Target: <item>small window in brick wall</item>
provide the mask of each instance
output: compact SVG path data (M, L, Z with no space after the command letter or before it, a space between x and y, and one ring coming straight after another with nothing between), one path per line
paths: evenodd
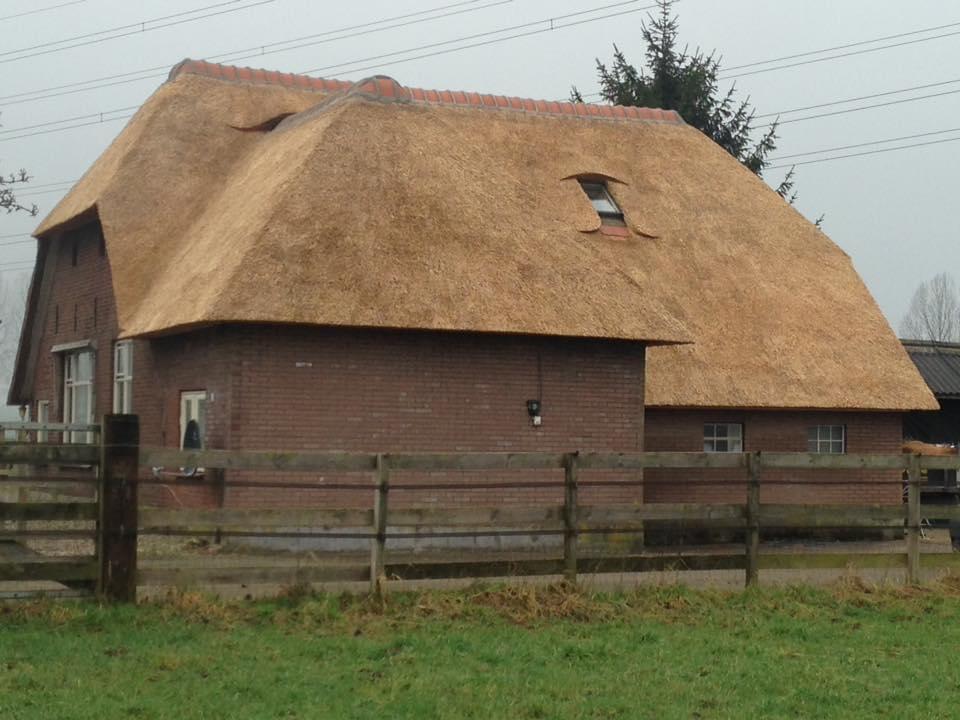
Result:
M844 454L846 450L846 427L842 425L819 425L808 428L808 452L824 454Z
M205 442L207 392L202 390L181 392L180 399L180 448L184 449L184 442L188 425L192 421L196 423L201 445Z
M704 452L743 452L743 425L739 423L704 423Z
M132 413L133 363L132 341L127 340L114 343L114 374L113 397L113 412L127 414Z

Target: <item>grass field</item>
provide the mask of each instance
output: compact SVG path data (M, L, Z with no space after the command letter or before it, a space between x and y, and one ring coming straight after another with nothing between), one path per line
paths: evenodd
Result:
M91 603L31 603L0 606L0 716L3 720L97 718L493 718L947 718L960 716L960 580L949 578L927 588L875 588L850 580L829 589L765 589L741 593L703 592L674 587L606 595L587 595L563 588L497 587L464 591L389 595L383 603L361 598L296 595L270 602L220 603L192 593L137 607L101 607Z

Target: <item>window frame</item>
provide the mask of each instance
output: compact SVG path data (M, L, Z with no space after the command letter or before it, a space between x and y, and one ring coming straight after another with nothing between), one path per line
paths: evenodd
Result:
M112 405L114 413L132 414L132 395L134 375L134 363L133 342L129 340L122 340L114 342L113 369L113 392ZM121 362L121 354L125 354L125 362Z
M206 414L206 404L209 398L209 393L205 390L189 390L180 392L179 434L178 443L179 448L183 450L183 443L186 426L188 421L194 418L187 418L187 402L192 401L202 401L204 404L202 419L198 417L198 422L200 429L201 446L205 448ZM198 415L200 414L198 404Z
M585 178L578 179L578 183L603 224L622 226L626 226L624 212L612 195L605 180ZM609 205L610 209L599 207L597 203ZM591 195L591 190L602 197L596 198Z
M63 369L62 416L64 424L90 424L94 423L95 403L96 358L94 349L86 348L62 353ZM93 433L88 431L65 431L64 436L65 443L93 443ZM74 418L77 402L77 398L81 392L85 392L87 396L87 417L83 419ZM75 376L80 367L80 359L81 355L89 355L90 379L79 379Z
M740 422L703 422L703 453L744 453L744 424ZM726 449L718 449L718 443L727 443ZM721 427L725 428L724 434L720 435L717 431ZM736 434L730 434L731 428L736 428ZM731 441L736 441L739 447L733 446Z
M847 453L847 426L843 424L818 424L807 428L807 452L813 454L830 454L841 455ZM839 430L840 434L839 438L834 437L834 430ZM823 430L827 430L827 436L823 437ZM837 443L839 443L839 449L835 448Z

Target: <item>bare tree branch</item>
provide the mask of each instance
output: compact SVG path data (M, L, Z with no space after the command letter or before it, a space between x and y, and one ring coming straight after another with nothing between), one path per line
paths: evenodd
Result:
M940 273L930 280L919 285L913 296L908 310L901 325L901 333L905 338L941 342L960 342L960 296L955 279L947 273Z

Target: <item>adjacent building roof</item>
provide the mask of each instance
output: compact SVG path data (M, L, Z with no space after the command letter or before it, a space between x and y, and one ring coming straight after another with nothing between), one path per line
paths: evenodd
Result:
M903 345L925 381L937 398L945 399L960 399L960 344L925 341L903 340Z
M592 337L663 344L649 350L647 403L654 406L860 409L897 410L937 406L845 254L751 172L672 112L407 88L380 76L357 84L185 61L141 108L121 134L35 232L43 240L95 213L103 224L122 334L144 336L221 322L275 322ZM601 232L600 220L576 180L581 177L603 178L626 219L624 238Z

